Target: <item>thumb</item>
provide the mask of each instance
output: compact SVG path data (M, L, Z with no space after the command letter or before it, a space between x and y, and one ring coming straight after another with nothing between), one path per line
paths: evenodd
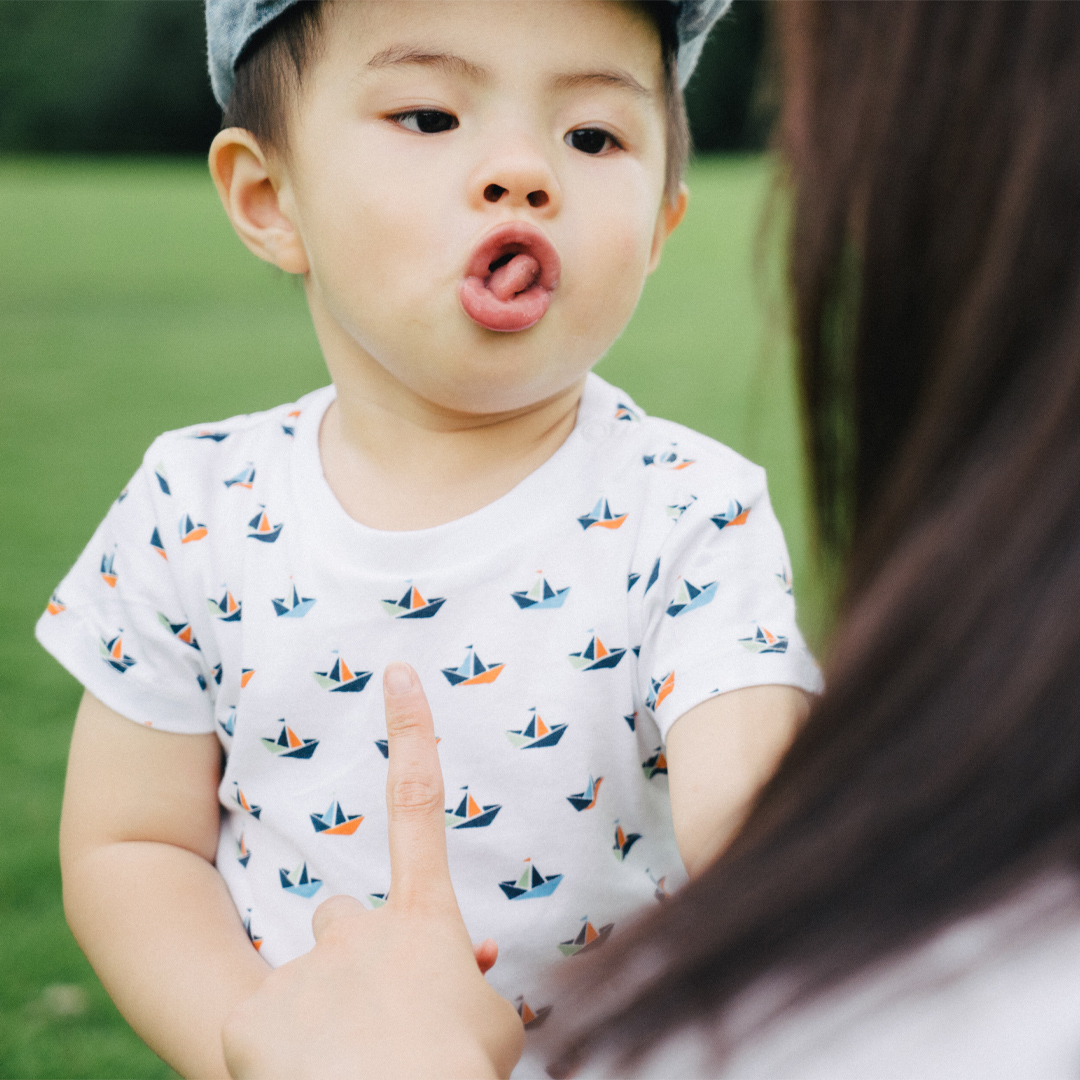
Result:
M430 709L416 672L407 664L391 663L384 672L384 693L388 746L387 797L391 870L391 904L411 906L432 901L444 905L447 899L456 907L448 869L444 814L444 789Z
M353 917L359 914L367 914L367 910L359 900L347 894L338 894L329 898L318 906L312 918L312 930L317 942L321 938L332 924L346 918Z

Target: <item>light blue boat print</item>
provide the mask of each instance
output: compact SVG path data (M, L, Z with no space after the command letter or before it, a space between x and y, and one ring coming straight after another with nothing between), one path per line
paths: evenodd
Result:
M281 598L272 598L271 602L277 617L290 618L302 618L309 612L316 602L315 598L301 596L295 584L291 582L291 594Z
M228 490L234 487L238 487L248 490L252 490L254 480L256 471L252 463L249 462L245 467L232 477L223 481L224 485Z
M321 879L310 876L305 862L291 871L279 868L279 876L282 889L286 892L308 898L314 895L321 887L323 883Z
M694 464L695 460L681 456L678 450L678 444L673 442L666 448L655 453L644 455L643 462L646 467L654 467L669 471L681 471Z
M740 526L746 523L750 509L745 507L738 500L730 499L725 510L712 516L710 520L721 530L728 527Z
M505 667L505 663L485 664L476 653L472 645L468 645L465 658L458 667L441 669L444 676L452 687L477 685L486 684L494 682Z
M701 608L712 602L716 593L718 582L714 581L702 586L696 586L684 579L680 579L678 588L675 597L666 610L667 615L673 617L684 615Z
M231 738L234 736L237 710L235 706L231 706L224 720L219 720L218 723L225 735Z
M520 609L527 610L544 610L561 608L570 590L569 586L559 589L553 588L541 572L532 586L527 590L511 592L512 597Z
M613 530L618 530L628 517L627 513L618 514L612 513L608 500L602 496L597 502L591 512L577 518L583 529L587 530L597 527Z
M552 895L563 879L563 874L550 875L546 877L531 863L531 859L526 859L527 866L517 878L499 882L499 887L510 901L540 898Z
M576 811L580 812L594 808L603 780L603 776L595 778L590 774L588 783L585 789L581 792L566 797Z

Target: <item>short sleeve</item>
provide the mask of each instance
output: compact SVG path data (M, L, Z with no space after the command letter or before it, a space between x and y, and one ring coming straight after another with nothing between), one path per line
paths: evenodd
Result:
M145 463L117 499L81 556L54 592L35 629L39 642L98 699L123 716L139 723L171 732L194 734L213 732L213 694L216 672L209 666L176 585L174 564L181 542L172 540L177 528L168 481ZM187 537L197 539L196 522Z
M639 657L640 696L664 737L676 719L702 701L721 693L753 685L788 684L815 693L822 689L821 674L797 627L789 559L783 535L770 503L763 470L746 462L734 480L701 494L671 528L653 564L642 596L642 644Z

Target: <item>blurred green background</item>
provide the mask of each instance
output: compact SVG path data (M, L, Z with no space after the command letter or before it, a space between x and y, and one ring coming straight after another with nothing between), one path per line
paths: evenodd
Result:
M264 408L293 398L327 381L299 284L252 258L231 233L201 159L176 154L203 152L220 119L205 84L200 6L171 0L119 3L0 2L0 558L6 569L0 600L0 995L0 1077L160 1077L172 1075L120 1019L64 926L55 845L66 750L80 687L33 642L33 625L51 593L156 435L165 429ZM716 39L691 94L699 145L745 152L698 158L689 175L692 204L629 328L597 369L651 412L682 421L730 444L768 469L773 500L790 542L803 627L817 640L825 611L821 596L808 587L806 511L778 252L758 240L772 181L770 159L758 152L769 118L760 105L761 7L737 0L731 21Z

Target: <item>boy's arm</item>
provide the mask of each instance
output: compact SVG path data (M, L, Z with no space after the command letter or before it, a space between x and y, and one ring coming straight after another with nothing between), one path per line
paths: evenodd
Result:
M227 1077L220 1036L223 1020L238 1002L253 994L270 970L250 944L224 882L213 865L218 840L221 751L215 735L185 735L154 731L122 717L86 692L80 706L71 743L61 824L60 849L65 911L70 928L119 1010L150 1047L184 1076Z
M769 778L809 709L809 695L794 686L762 685L738 689L704 701L678 718L669 731L666 748L671 806L675 835L684 864L691 877L703 870L734 837L757 790Z

